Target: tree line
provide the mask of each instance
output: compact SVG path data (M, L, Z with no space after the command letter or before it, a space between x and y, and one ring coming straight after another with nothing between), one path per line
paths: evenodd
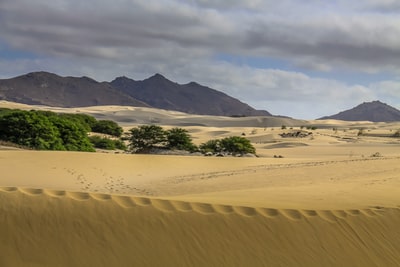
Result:
M0 140L13 143L22 146L39 150L56 150L81 151L94 152L95 148L108 149L112 150L117 149L124 150L133 153L154 153L155 150L182 150L192 152L213 153L246 154L248 153L255 154L256 152L249 140L243 137L234 136L221 139L210 140L198 146L193 143L192 138L187 130L177 127L166 130L159 126L155 125L142 125L131 129L123 135L123 129L117 123L107 120L97 120L93 117L85 114L69 114L32 110L28 111L7 109L0 109ZM99 133L104 136L98 136Z

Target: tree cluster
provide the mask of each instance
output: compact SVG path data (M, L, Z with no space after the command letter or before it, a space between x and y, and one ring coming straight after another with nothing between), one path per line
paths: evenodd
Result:
M255 154L256 150L249 140L243 137L234 136L221 139L210 140L202 144L198 147L192 143L192 139L187 130L180 128L173 128L169 130L165 130L161 127L156 125L143 125L131 129L128 134L127 140L129 141L129 147L131 152L138 153L149 153L155 149L172 149L183 150L193 152L199 151L203 153L224 153L236 155L241 155L249 153Z
M210 140L205 143L201 144L199 148L204 153L226 153L236 155L253 154L257 153L254 147L249 140L243 137L236 136L227 137L222 139L214 139Z
M132 152L137 153L149 153L153 149L169 149L184 150L193 152L197 150L197 147L192 143L192 139L187 130L180 128L173 128L169 130L165 130L161 127L156 125L142 125L137 127L130 129L127 140L129 141L129 147Z
M92 142L88 137L88 132L93 131L116 136L121 136L122 132L122 128L112 121L98 121L94 118L88 115L82 114L59 114L48 111L36 111L34 110L28 111L5 109L0 109L0 140L9 142L34 149L43 150L57 150L80 151L94 151L94 145L96 148L96 143Z

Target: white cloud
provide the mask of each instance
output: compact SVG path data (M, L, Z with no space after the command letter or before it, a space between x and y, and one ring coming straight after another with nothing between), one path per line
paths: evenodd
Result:
M122 61L132 54L133 60L136 54L153 55L172 48L183 57L190 56L193 49L198 51L202 50L202 54L227 53L246 56L280 57L293 62L299 66L323 67L326 71L337 67L359 68L368 71L400 69L400 16L384 14L355 12L339 14L335 13L336 9L343 10L343 3L333 7L320 1L311 1L313 4L300 4L296 1L283 1L272 5L270 1L195 1L197 5L186 4L181 1L130 1L120 0L112 1L36 1L34 6L31 1L23 0L18 1L4 0L0 10L2 28L0 32L5 41L16 48L47 54L82 57L100 57ZM259 10L250 10L240 13L221 8L228 5L232 5L238 8L257 7ZM205 8L211 6L221 7L215 9ZM319 11L314 14L306 11Z

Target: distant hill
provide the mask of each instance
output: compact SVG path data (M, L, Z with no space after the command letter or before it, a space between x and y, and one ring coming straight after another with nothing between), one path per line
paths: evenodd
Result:
M158 74L142 81L137 81L124 77L120 77L111 82L99 82L87 77L62 77L52 73L44 72L34 72L28 74L8 79L0 79L0 99L19 103L63 107L76 107L106 105L116 105L146 107L151 107L169 110L180 111L193 114L229 116L254 116L258 115L269 116L272 115L266 111L259 111L236 99L218 91L193 82L183 85L173 82Z
M248 105L222 92L206 87L194 82L182 85L171 81L159 74L155 75L142 81L137 81L124 77L120 77L111 82L111 85L120 90L120 91L148 104L153 107L162 109L179 111L192 114L231 116L270 116L271 114L266 111L256 110Z
M35 72L13 78L0 80L0 99L10 101L27 104L54 106L63 107L77 107L103 105L119 105L148 106L148 105L116 90L110 84L105 82L101 83L87 77L63 77L47 72Z
M320 118L320 120L327 119L334 119L348 121L362 121L383 122L387 122L400 121L400 111L391 106L386 104L379 101L374 101L370 102L365 102L353 108L339 113L334 115Z

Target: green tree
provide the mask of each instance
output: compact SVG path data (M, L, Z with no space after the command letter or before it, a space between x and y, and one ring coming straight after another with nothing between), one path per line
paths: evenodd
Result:
M193 144L192 139L187 130L180 128L173 128L171 129L166 131L166 135L167 143L166 147L170 149L174 149L190 151L193 152L197 150L197 147Z
M162 127L155 125L144 125L134 128L130 129L128 136L130 150L137 153L148 153L151 149L156 147L160 148L165 147L167 141L166 134Z
M221 139L216 139L210 140L200 146L201 151L204 153L210 152L215 153L224 152L236 154L244 154L248 153L255 154L256 150L249 140L243 137L235 136L228 137Z
M66 113L62 113L58 115L61 117L72 121L74 121L73 122L81 124L85 129L88 132L92 131L92 127L97 123L97 120L93 117L89 115L85 114L74 114Z
M17 111L8 112L0 117L0 139L39 150L63 150L86 151L94 151L93 147L88 138L87 131L84 126L70 119L48 111L25 111L15 110Z
M36 149L45 150L64 150L60 136L60 133L47 117L35 112L23 111L15 111L6 114L0 117L0 139Z
M199 146L200 150L204 153L210 152L215 153L221 152L222 150L221 144L221 140L215 139L211 139L213 140L208 140L208 141L204 143Z
M126 150L126 147L124 143L120 140L115 140L94 135L89 137L90 142L92 143L95 148L110 150L120 149L122 150Z
M221 140L221 145L223 150L231 153L238 154L244 154L248 153L255 154L256 151L254 147L249 140L243 137L235 136L231 136L233 137L228 137Z
M93 152L95 151L92 144L89 139L86 128L81 124L76 122L76 121L57 116L49 117L52 122L58 129L62 143L65 149L71 151L82 151Z
M93 132L102 133L118 137L122 136L123 130L116 122L108 120L98 120L94 125L93 124L91 128Z

